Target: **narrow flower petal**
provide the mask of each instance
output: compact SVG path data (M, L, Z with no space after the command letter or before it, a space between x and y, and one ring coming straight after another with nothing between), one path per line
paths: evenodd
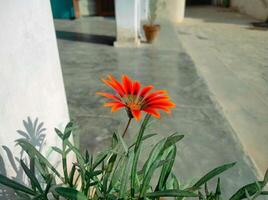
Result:
M132 92L132 82L129 78L128 76L124 75L122 77L122 81L126 94L131 94Z
M141 86L139 82L135 81L133 84L132 94L135 95L137 95L139 93L140 89Z
M110 75L108 76L111 81L113 81L114 85L116 86L118 91L119 91L121 95L120 94L121 97L124 96L124 89L121 83L115 79L112 75Z
M167 113L170 113L171 111L168 107L164 106L157 105L155 106L150 106L150 109L158 109L162 110Z
M121 98L124 94L125 93L121 91L120 87L119 87L112 81L104 79L101 80L106 84L106 85L110 87L119 94L120 97L121 95Z
M163 90L160 90L156 91L147 95L147 96L143 99L147 101L148 100L151 98L166 94L167 94L167 91Z
M141 91L139 95L141 97L142 97L146 96L149 91L153 89L153 86L151 85L147 86L145 86Z
M153 109L144 109L144 112L148 112L147 113L152 115L153 116L157 118L160 118L161 114L160 116L160 113Z
M121 99L115 95L109 93L97 92L96 94L103 96L107 98L113 99L119 101L121 101Z
M111 112L115 112L121 108L125 107L125 105L123 104L117 104L113 106L112 107Z
M155 101L151 103L149 103L147 104L148 108L149 106L158 105L170 107L175 107L175 104L170 101L160 100L159 101Z
M141 111L139 110L132 110L132 114L134 118L138 121L141 119Z
M122 106L120 105L124 106L126 105L120 102L108 102L104 104L104 107L119 106Z

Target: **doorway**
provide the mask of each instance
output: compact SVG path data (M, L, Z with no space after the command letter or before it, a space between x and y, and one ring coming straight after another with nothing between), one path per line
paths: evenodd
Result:
M52 12L53 14L53 18L58 19L71 19L75 18L75 13L73 4L72 0L50 0Z
M97 15L100 16L115 16L115 11L114 0L96 0L96 7Z
M187 0L186 3L187 6L196 5L212 5L212 0Z

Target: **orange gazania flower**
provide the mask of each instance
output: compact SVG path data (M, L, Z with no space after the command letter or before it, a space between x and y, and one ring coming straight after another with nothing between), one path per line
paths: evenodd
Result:
M136 81L132 81L128 76L122 74L122 84L118 81L110 74L107 79L101 79L105 84L110 87L115 91L115 94L109 93L97 92L97 94L103 96L112 100L112 101L104 104L105 107L112 107L111 111L114 112L121 108L126 108L129 117L132 118L134 117L137 120L141 120L141 111L148 113L156 118L160 118L160 114L158 110L161 110L169 114L171 108L175 107L174 103L170 101L170 98L165 90L158 90L151 92L154 86L150 85L143 87L142 88L140 82Z

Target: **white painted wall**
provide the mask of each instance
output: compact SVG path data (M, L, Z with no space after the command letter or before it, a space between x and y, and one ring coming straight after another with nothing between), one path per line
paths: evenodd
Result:
M138 33L139 27L138 27L140 23L139 16L140 9L139 4L139 0L116 0L115 3L116 26L117 30L117 40L114 45L118 47L137 46L139 45Z
M56 127L62 128L69 119L64 87L55 34L50 4L50 0L0 0L0 22L1 26L0 37L0 116L0 155L4 156L4 161L8 175L16 176L10 165L5 153L2 148L2 144L8 146L14 155L19 157L19 147L15 148L14 140L22 137L15 130L25 130L22 121L29 116L33 120L37 117L39 121L43 121L46 128L46 141L43 152L47 152L47 147L53 145L58 145L59 141L53 129ZM54 163L59 159L51 156L50 160Z
M265 20L268 16L268 0L231 0L231 6L238 9L240 12L251 16L257 19L261 20Z
M165 19L168 20L172 22L178 23L183 21L185 13L185 1L187 0L158 0L157 18Z

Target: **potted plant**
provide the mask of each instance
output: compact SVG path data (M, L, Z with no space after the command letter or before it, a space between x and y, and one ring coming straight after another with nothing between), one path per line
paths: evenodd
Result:
M160 26L159 24L155 24L155 21L157 16L158 0L150 0L149 3L149 10L148 23L143 25L143 27L146 39L148 43L153 43L153 42L157 37L159 34L160 30Z

